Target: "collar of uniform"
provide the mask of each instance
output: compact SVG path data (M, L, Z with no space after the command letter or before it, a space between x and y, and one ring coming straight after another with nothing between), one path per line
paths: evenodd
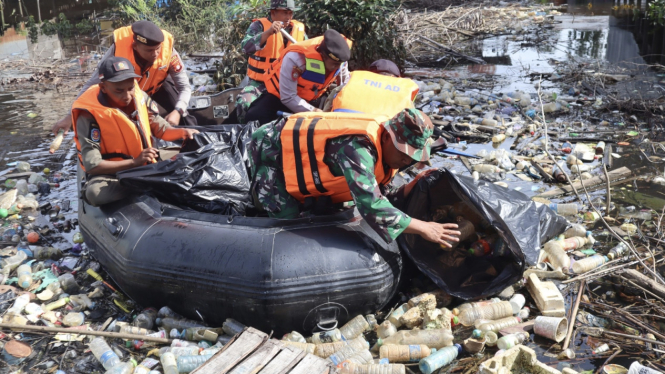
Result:
M107 98L105 94L100 90L99 94L98 95L98 100L100 104L106 107L111 108L117 109L128 115L131 119L131 114L137 110L134 98L128 107L132 109L133 110L129 113L125 112L122 108L118 108L110 105Z

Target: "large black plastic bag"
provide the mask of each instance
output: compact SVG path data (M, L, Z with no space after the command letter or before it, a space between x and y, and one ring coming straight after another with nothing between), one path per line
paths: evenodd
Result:
M498 293L521 278L527 264L532 265L536 263L542 243L560 234L568 224L565 218L558 215L543 204L536 203L520 192L483 181L474 182L472 178L455 175L446 169L442 168L421 179L413 190L402 208L408 214L412 217L430 222L433 210L441 206L461 201L470 206L496 230L511 250L512 256L493 258L489 256L481 257L469 257L461 259L462 263L452 268L437 259L445 253L438 245L426 241L417 234L404 234L398 239L400 246L423 272L428 276L442 289L451 295L465 299L471 299L489 296Z
M149 191L165 203L204 212L228 215L244 215L247 208L251 207L251 198L249 192L250 182L248 170L248 161L247 146L256 127L251 125L223 125L198 129L203 132L195 135L195 139L185 142L181 152L172 159L117 173L121 184L140 190Z

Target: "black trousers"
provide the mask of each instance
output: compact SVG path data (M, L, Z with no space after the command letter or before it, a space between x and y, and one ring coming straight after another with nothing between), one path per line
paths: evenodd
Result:
M158 107L160 116L164 117L173 111L178 100L179 92L175 86L174 82L169 75L158 91L150 97L158 104ZM184 126L197 126L197 120L193 115L189 115L181 118L179 125Z
M279 98L273 95L268 92L264 92L261 96L252 103L246 114L245 120L248 124L251 121L258 121L262 125L273 121L279 117L277 113L279 111L290 113L290 109L283 104Z

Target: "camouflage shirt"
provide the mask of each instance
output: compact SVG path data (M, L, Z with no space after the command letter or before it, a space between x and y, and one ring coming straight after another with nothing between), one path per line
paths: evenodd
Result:
M328 141L326 146L324 160L333 175L344 176L350 189L351 194L359 212L368 223L386 242L390 242L398 237L411 222L411 218L392 205L403 199L403 187L383 186L378 185L374 173L377 156L377 150L368 138L361 136L341 136ZM286 120L281 120L263 126L254 133L252 143L252 171L254 178L253 190L256 194L258 200L271 216L279 218L298 218L298 202L286 190L282 168L280 134Z
M245 54L251 55L264 48L266 44L261 45L261 34L265 31L261 22L257 20L257 21L252 22L247 31L246 34L241 43L241 46ZM288 27L284 29L290 34L292 30L292 25ZM284 46L288 42L285 37L281 36L284 38ZM306 40L309 38L305 34L304 39ZM267 17L272 23L272 21L269 15Z

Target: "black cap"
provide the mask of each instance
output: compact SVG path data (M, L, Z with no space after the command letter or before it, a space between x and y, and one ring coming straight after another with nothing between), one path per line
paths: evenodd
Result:
M393 62L389 60L383 59L375 61L369 66L369 71L380 74L388 74L392 75L396 77L400 77L400 71L397 65Z
M101 81L118 82L130 79L141 78L141 76L135 74L133 65L131 63L128 59L121 57L116 57L114 56L102 61L99 66L99 78Z
M325 30L323 42L322 41L321 45L322 52L327 56L335 61L340 62L347 62L350 58L350 50L346 40L340 33L332 29L330 29L326 31Z
M134 34L134 40L143 44L150 46L156 46L164 41L164 35L162 31L158 26L153 23L149 21L140 21L133 23L131 27Z

